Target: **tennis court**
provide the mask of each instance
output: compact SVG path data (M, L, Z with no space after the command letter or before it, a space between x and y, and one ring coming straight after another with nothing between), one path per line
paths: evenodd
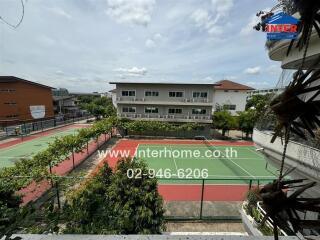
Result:
M21 140L19 143L10 145L2 148L0 148L0 168L13 166L16 161L20 159L26 159L30 158L40 151L46 149L50 142L54 141L55 138L72 134L76 134L76 133L80 126L69 126L71 127L66 127L53 130L46 132L40 133L26 137L24 141Z
M221 141L180 140L142 140L122 139L113 148L113 152L128 151L135 161L145 161L149 169L149 175L157 177L159 185L158 189L163 198L168 201L243 201L248 190L251 186L259 184L263 185L277 178L278 170L268 163L264 156L256 150L252 142L240 141L235 142ZM105 159L99 166L100 168L106 161L113 169L121 157L117 153L116 155L108 155ZM217 157L211 156L206 156L207 152L221 151L221 156ZM185 154L189 153L197 152L200 156L181 155L186 150ZM235 151L238 155L231 155L225 152L226 149ZM130 172L128 174L139 174L139 170L134 170L134 173ZM203 175L203 168L207 174ZM166 150L168 155L164 155Z
M257 179L262 183L276 177L276 169L266 163L264 156L255 150L254 146L244 146L216 145L212 142L210 145L206 144L139 144L136 153L136 158L145 161L153 174L160 178L160 182L167 183L192 184L197 183L196 179L208 179L206 183L219 183L238 184L247 183L247 179ZM194 178L195 181L189 180Z

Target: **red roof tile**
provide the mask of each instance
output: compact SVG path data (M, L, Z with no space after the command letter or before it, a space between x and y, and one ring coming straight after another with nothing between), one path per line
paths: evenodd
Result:
M228 80L222 80L215 83L220 85L216 86L214 86L214 89L219 90L254 90L254 88L241 84Z

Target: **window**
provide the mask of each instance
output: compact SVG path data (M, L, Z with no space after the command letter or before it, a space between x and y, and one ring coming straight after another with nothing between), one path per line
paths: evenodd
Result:
M169 108L168 111L169 114L182 114L182 109Z
M200 114L202 114L200 115L206 114L206 109L192 109L192 114L198 114L196 115Z
M135 113L136 111L136 107L123 107L122 110L122 112L127 113Z
M126 91L122 91L122 96L135 96L135 91L133 90L124 90Z
M4 92L14 92L17 90L13 89L0 89L0 93L2 92L6 93Z
M154 97L158 97L159 96L159 92L157 91L145 91L145 96L148 97L149 96Z
M17 118L19 116L17 115L7 115L6 118Z
M226 110L236 110L236 105L230 104L226 104L222 106L224 107L223 108Z
M207 98L208 94L207 92L193 92L193 98Z
M145 109L145 113L158 113L158 108L154 107L146 107Z
M3 104L8 105L16 105L18 103L14 102L6 102Z
M171 91L169 93L169 97L183 97L183 92L179 91L175 92Z

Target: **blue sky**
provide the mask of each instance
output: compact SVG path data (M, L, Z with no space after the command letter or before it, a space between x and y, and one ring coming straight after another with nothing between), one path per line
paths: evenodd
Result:
M213 82L223 79L228 79L257 88L275 87L281 72L280 63L269 60L264 46L266 37L264 33L255 31L251 28L257 20L255 14L260 10L270 8L276 4L277 0L82 0L25 0L25 19L18 29L13 29L0 22L0 74L17 76L55 87L65 87L72 91L89 92L110 90L113 86L109 85L108 81L194 82ZM19 20L21 9L19 0L0 0L0 16L10 22L15 23Z

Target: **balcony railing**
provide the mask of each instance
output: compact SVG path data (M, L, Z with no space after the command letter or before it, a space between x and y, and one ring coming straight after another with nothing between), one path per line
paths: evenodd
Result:
M121 113L123 114L118 114L119 117L127 118L144 119L142 118L151 119L166 119L170 120L171 119L177 119L194 120L211 120L211 116L205 115L207 116L188 116L170 115L151 114L143 114L125 113Z
M165 100L154 99L138 98L119 97L118 97L116 99L117 102L148 102L146 101L155 102L166 102L173 101L171 102L192 103L209 103L213 102L209 99L201 98L188 98L176 99L172 98Z

